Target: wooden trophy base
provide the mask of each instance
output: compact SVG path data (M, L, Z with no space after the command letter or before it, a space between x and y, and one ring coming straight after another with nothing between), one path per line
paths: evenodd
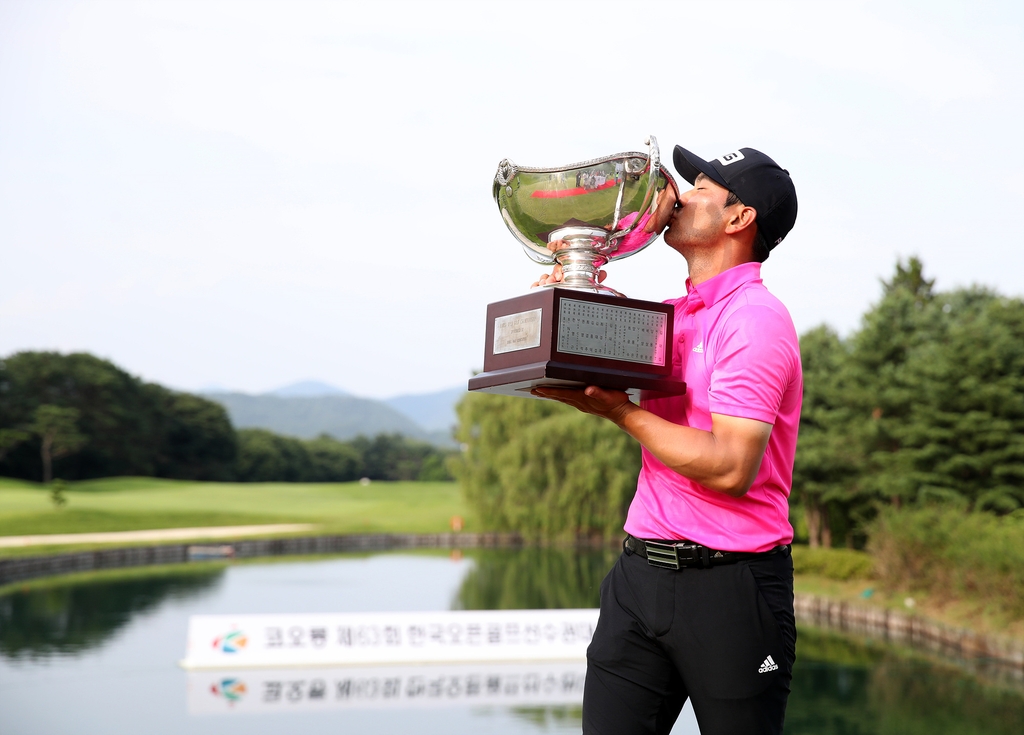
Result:
M674 350L672 305L559 288L541 288L522 296L488 305L484 371L469 380L469 390L531 397L530 391L539 385L579 388L591 385L633 392L641 391L675 395L685 393L685 383L672 378Z

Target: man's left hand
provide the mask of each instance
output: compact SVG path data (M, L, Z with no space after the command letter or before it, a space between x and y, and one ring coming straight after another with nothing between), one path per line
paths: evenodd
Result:
M628 394L622 391L608 390L595 386L588 386L584 389L566 388L561 388L550 386L538 386L531 391L532 395L555 400L571 406L582 412L600 416L620 425L625 416L634 410L640 409L630 401Z

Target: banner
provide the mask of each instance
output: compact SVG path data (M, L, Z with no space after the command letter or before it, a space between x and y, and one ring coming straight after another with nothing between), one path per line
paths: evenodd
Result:
M181 664L186 669L292 666L326 666L514 661L583 661L598 619L597 609L545 610L461 611L381 613L241 615L191 616L189 623L187 653Z

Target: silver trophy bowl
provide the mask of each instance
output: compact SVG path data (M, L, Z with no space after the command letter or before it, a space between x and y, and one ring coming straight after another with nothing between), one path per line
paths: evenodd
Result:
M598 272L606 263L632 255L651 244L661 234L645 232L644 227L656 211L661 194L673 179L661 166L657 139L650 135L646 141L649 153L627 152L560 167L538 168L519 166L507 159L501 161L494 179L493 194L507 227L521 243L530 258L543 265L562 265L563 281L549 286L621 296L619 292L598 283Z

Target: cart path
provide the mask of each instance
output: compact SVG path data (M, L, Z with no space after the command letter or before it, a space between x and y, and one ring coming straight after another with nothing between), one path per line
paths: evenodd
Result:
M316 528L316 524L274 524L265 525L177 528L116 532L40 535L10 536L0 536L0 548L25 547L31 546L102 543L116 543L142 541L166 541L194 539L228 538L283 533L308 532Z

